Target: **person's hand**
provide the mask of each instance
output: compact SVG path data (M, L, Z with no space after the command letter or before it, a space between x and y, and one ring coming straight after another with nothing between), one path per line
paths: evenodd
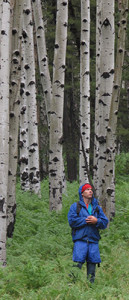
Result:
M89 224L96 224L97 222L97 218L93 216L88 216L87 220L86 218L86 223Z

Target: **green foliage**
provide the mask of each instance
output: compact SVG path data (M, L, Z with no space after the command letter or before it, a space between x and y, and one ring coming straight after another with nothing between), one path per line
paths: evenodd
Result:
M72 270L72 248L71 231L67 219L67 214L70 206L73 202L78 200L78 188L79 186L77 182L67 183L67 195L63 195L63 207L62 211L58 213L49 211L48 190L48 181L44 180L42 184L42 198L40 199L36 196L27 192L22 192L18 183L17 186L17 214L14 235L12 239L8 239L7 244L7 266L0 269L0 300L12 300L16 299L21 300L70 300L68 299L76 300L93 299L97 300L106 299L110 300L115 299L125 300L129 299L128 293L129 263L128 257L129 237L129 200L128 202L129 187L128 182L122 182L116 185L116 216L108 229L101 232L102 238L100 242L100 247L102 262L101 267L97 269L95 284L91 285L86 278L86 269L84 264L82 270L77 270L74 279L68 276Z
M129 172L129 153L124 153L124 152L122 153L121 154L116 156L115 170L116 174L117 181L120 180L121 182L122 177L124 181L127 180L128 182Z

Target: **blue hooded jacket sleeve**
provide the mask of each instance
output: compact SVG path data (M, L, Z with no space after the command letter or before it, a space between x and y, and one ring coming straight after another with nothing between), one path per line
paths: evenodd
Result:
M81 227L86 226L86 219L85 217L81 217L77 215L77 203L73 203L70 208L69 212L68 213L68 219L69 225L73 228L77 228Z
M99 229L105 229L107 226L108 222L108 218L106 216L103 212L102 208L99 206L98 205L99 209L99 213L97 219L96 227Z

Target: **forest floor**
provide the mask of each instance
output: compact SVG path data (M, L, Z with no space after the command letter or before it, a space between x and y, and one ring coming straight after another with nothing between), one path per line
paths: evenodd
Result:
M14 299L25 300L82 300L86 299L93 300L112 300L116 299L125 300L129 300L129 182L129 178L123 179L120 176L116 183L116 214L114 219L110 224L109 228L101 232L100 249L102 262L100 268L97 267L95 284L90 284L86 278L86 267L84 264L81 271L79 269L76 278L71 278L69 275L72 269L72 249L73 245L71 237L71 230L68 224L67 216L70 205L74 202L78 201L78 182L67 183L67 195L63 195L63 207L62 211L58 213L49 211L49 205L48 180L42 181L42 196L40 200L36 195L32 195L28 192L22 192L19 183L17 185L17 211L15 227L13 238L7 239L7 266L4 268L0 267L0 300L16 300Z

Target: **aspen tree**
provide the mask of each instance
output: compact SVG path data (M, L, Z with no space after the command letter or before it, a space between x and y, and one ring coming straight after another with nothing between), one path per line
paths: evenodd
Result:
M30 190L37 194L40 194L40 189L39 166L39 160L38 133L37 112L36 97L35 74L35 68L34 45L33 32L32 11L31 2L30 0L26 0L25 2L24 0L24 7L23 11L24 17L24 22L23 37L25 40L24 46L25 48L25 63L24 67L25 71L25 85L26 83L25 92L26 100L28 112L28 142L29 140L28 147L28 173L29 178Z
M95 131L96 139L98 143L98 160L96 166L97 170L98 192L98 197L100 198L102 191L103 182L105 165L106 157L106 142L107 130L109 118L110 107L111 103L112 91L114 75L114 39L115 35L114 26L114 0L105 0L101 2L101 31L100 64L100 82L99 95L98 104L96 104L98 108L98 112L97 114L98 118L96 121L96 126Z
M50 108L50 137L49 141L50 145L49 156L49 173L50 195L50 210L60 210L62 207L62 198L63 176L63 160L62 151L63 129L63 118L64 96L64 91L65 69L66 52L67 36L68 9L68 0L62 1L63 0L58 0L57 3L56 31L55 47L53 69L53 73L52 96L52 100Z
M2 15L3 5L3 1L1 1L0 4L0 39L1 41L1 36L2 22ZM1 43L0 45L0 60L1 58Z
M98 194L98 188L99 190L98 181L97 164L98 158L99 144L97 138L96 140L96 136L98 136L98 124L99 108L98 110L99 102L99 98L100 80L100 61L101 43L101 2L102 2L101 0L97 0L96 3L96 85L95 104L95 125L94 130L95 128L94 143L94 148L93 167L93 181L97 196Z
M19 143L20 155L19 159L20 171L20 178L21 186L22 190L26 191L30 190L29 177L29 172L28 168L29 160L28 149L29 145L28 126L28 109L26 91L26 71L24 67L25 65L25 49L26 41L25 37L22 38L21 53L22 58L21 63L21 75L20 94L20 135L19 133L20 139ZM24 34L24 30L22 34L23 36Z
M46 112L48 123L49 125L50 119L50 104L52 97L52 89L50 76L48 64L48 60L46 47L45 32L43 17L42 9L40 0L32 0L34 17L36 32L37 50L38 54L38 58L40 73L41 80L44 96L46 108Z
M90 1L88 0L82 0L81 3L81 27L80 60L80 130L84 146L84 150L86 154L88 169L89 167L89 159L90 137L90 46L89 48L90 40ZM84 154L82 148L82 143L80 140L79 166L79 179L81 184L85 183L83 182L88 182L88 176L85 163Z
M1 83L0 90L0 261L3 266L6 265L6 224L7 202L7 197L8 177L8 173L9 151L9 73L10 67L9 54L10 46L9 48L10 40L10 1L3 1L3 4L0 24L1 24L1 43L0 49L1 47L0 56L0 85Z
M16 175L17 171L18 151L18 143L19 121L20 99L19 91L20 93L20 87L21 65L21 31L22 13L23 11L22 6L23 2L16 0L13 9L13 15L12 36L11 40L12 42L12 56L11 60L10 87L10 102L9 100L10 105L9 138L9 167L8 190L8 194L7 217L7 232L8 238L12 236L14 226L16 210Z
M104 177L103 192L101 200L103 207L103 208L106 212L106 214L111 221L115 214L115 166L116 144L116 130L118 114L120 91L122 76L122 70L124 59L125 47L126 29L127 25L128 7L128 0L121 0L120 3L119 7L120 13L120 19L118 33L117 55L116 56L115 70L113 88L109 118L108 126L107 130L106 151L106 164L105 168Z

